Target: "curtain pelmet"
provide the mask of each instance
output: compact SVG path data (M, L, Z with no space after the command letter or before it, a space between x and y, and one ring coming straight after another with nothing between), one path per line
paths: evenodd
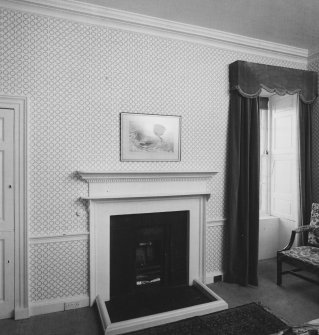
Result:
M250 98L256 97L260 95L262 89L275 94L281 95L290 94L290 95L298 93L299 97L303 103L310 104L314 102L318 94L318 90L317 73L312 71L307 71L282 67L268 65L241 61L236 61L230 65L229 82L230 80L230 90L236 90L243 96Z

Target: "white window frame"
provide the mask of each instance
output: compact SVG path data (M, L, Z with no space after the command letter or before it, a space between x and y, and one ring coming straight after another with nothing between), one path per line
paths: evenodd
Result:
M271 98L269 102L268 110L260 110L260 121L261 125L260 130L260 138L261 142L260 153L260 217L273 216L295 221L298 217L298 211L291 210L291 213L283 213L274 209L274 164L281 159L285 159L289 153L291 159L295 161L295 169L296 173L294 178L295 182L293 186L291 207L298 208L298 179L297 175L298 169L298 162L299 158L297 141L298 137L297 128L298 100L295 100L296 106L295 115L293 116L295 119L291 129L293 134L295 143L294 152L285 153L285 152L274 154L274 150L273 143L274 139L273 120L274 106L272 106ZM290 107L286 108L288 112ZM266 188L266 192L264 192L265 186ZM266 161L264 165L263 160ZM267 176L265 180L265 175Z

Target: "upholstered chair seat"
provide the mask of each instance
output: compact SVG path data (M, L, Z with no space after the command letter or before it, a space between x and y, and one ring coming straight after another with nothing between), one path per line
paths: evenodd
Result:
M310 266L310 267L314 266L318 273L319 275L319 250L317 247L305 246L302 246L298 247L294 247L289 250L285 251L282 252L283 257L291 258L291 259L296 261L296 263L301 262L306 266Z

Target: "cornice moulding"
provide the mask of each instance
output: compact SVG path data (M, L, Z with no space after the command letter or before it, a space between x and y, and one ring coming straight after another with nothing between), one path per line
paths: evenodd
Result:
M198 43L214 46L222 49L233 50L245 53L256 54L307 64L308 50L239 35L193 25L176 22L139 14L113 9L99 5L87 4L72 0L0 0L0 6L12 9L25 11L67 19L79 21L88 24L96 24L143 33L159 35L165 37L185 40Z
M319 46L318 48L310 50L309 53L308 60L309 62L314 61L319 61Z

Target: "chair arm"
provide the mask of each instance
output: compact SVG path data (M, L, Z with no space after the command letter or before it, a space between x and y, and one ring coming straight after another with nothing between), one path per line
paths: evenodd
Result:
M292 229L290 240L288 244L282 249L277 252L281 252L286 250L289 250L292 246L294 242L296 234L299 233L301 233L309 231L311 227L309 226L311 225L303 225L305 226L301 226L293 230Z
M311 226L310 225L303 225L305 226L300 226L293 231L297 231L295 232L298 233L309 231L311 228Z

